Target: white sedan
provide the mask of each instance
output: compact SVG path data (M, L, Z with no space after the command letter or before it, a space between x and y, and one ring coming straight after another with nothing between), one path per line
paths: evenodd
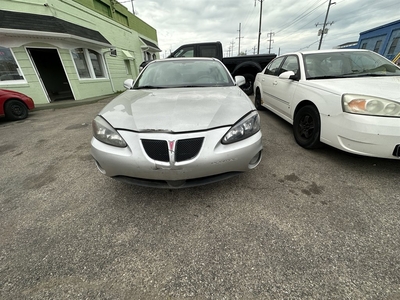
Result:
M271 62L262 72L257 74L254 86L255 100L255 106L259 109L267 108L293 125L293 131L296 142L301 146L308 149L316 148L321 146L321 142L354 154L385 158L400 159L400 68L382 56L371 51L357 49L347 50L312 51L286 54L278 57Z

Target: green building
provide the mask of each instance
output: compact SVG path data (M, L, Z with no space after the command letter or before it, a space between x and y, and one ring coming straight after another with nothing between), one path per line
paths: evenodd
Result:
M28 95L34 99L35 104L42 104L63 100L80 100L114 93L123 90L123 81L128 78L137 78L140 64L144 61L158 58L157 34L156 30L128 11L125 7L114 0L0 0L0 89L14 90Z

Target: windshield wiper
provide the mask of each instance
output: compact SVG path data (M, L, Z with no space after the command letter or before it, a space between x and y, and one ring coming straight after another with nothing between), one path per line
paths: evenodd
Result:
M184 85L182 86L177 86L177 88L187 88L202 87L211 87L208 85Z
M324 76L318 76L312 77L308 77L307 80L316 79L332 79L341 78L345 78L345 76L339 75L341 76L335 75L326 75Z
M354 75L350 77L376 77L393 76L399 76L400 74L391 74L385 73L387 74L379 73L363 73L359 74L352 74Z

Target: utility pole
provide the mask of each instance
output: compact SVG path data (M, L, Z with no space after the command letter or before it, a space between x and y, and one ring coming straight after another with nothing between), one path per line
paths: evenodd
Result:
M325 28L327 23L327 20L331 4L332 5L337 3L335 2L332 3L331 0L329 0L328 6L325 18L323 25L323 28L321 33L321 37L319 43L318 50L320 50L323 38L325 32Z
M239 31L239 38L238 36L239 41L238 50L238 57L240 54L240 42L243 37L241 37L241 23L239 23L239 28L238 33Z
M264 0L257 0L261 3L260 8L259 26L258 41L257 55L258 53L259 55L260 45L261 30L262 14L262 5ZM256 7L256 0L255 1L254 7L255 5Z
M231 44L230 42L232 53L233 54L229 56L233 56L234 50L233 51L235 42L232 40Z
M269 48L269 53L271 53L271 42L273 42L272 37L272 36L276 34L275 33L271 31L271 32L267 34L269 37L269 46L268 50Z

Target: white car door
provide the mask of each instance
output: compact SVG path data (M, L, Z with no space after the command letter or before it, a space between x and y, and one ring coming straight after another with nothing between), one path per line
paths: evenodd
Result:
M291 108L293 104L293 97L296 89L298 85L298 80L291 79L287 79L279 78L279 75L287 71L291 71L300 78L300 74L298 58L296 55L290 55L286 57L280 69L278 74L272 83L272 92L273 96L271 99L271 105L276 111L276 113L280 115L287 120L291 120L290 114Z
M265 106L274 111L276 105L274 100L276 91L275 90L275 83L278 78L280 67L285 57L279 57L274 60L267 66L261 79L262 93L261 97Z

